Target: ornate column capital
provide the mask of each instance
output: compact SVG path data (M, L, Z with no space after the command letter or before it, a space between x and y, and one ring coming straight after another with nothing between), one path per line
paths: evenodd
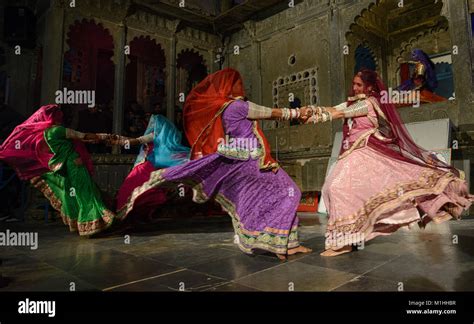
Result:
M180 23L181 23L181 21L180 19L177 19L173 20L168 20L166 21L166 25L167 29L173 33L174 34L176 34Z

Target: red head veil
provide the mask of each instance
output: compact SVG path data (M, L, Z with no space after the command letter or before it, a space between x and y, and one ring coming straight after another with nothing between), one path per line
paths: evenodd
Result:
M376 72L367 69L363 69L357 74L362 80L366 88L370 86L372 87L371 93L365 93L375 98L384 116L380 116L378 111L379 131L386 138L386 142L374 136L369 136L368 145L381 153L396 159L435 169L453 172L456 176L460 176L460 171L438 159L435 154L417 145L412 138L404 124L394 104L390 103L381 103L381 92L386 91L386 88ZM343 141L346 139L348 131L347 119L344 125L344 136ZM345 149L341 149L341 154L344 150ZM348 102L349 105L354 102Z
M242 79L238 71L230 68L226 68L208 76L195 87L188 96L184 108L184 127L186 135L191 146L191 160L195 158L216 152L218 140L224 137L224 132L222 124L221 114L230 103L239 97L245 97L244 88ZM262 131L256 123L256 134L265 151L265 155L260 167L262 169L271 169L276 170L278 165L274 159L270 155L271 149Z
M208 76L195 87L187 97L184 107L184 112L183 116L185 133L191 146L191 159L195 158L201 154L206 155L216 152L218 139L224 137L221 114L227 105L235 98L244 96L244 89L242 80L239 72L233 69L228 68L217 72Z
M27 180L44 173L50 171L48 163L53 155L50 150L44 138L44 131L57 123L56 119L60 110L57 105L44 105L24 122L16 127L7 139L0 145L0 159L4 161L12 167L16 172L20 179ZM74 141L75 150L79 153L84 164L92 173L92 163L89 155L82 142Z

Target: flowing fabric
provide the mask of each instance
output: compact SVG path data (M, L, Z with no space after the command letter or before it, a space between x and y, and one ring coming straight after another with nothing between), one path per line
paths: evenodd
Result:
M190 148L181 145L182 136L178 129L165 117L160 115L152 115L144 135L154 133L153 143L141 146L140 151L136 160L133 168L118 191L117 198L117 210L120 211L128 202L135 188L140 186L149 179L151 172L163 168L179 165L189 160ZM134 214L148 214L154 212L155 208L167 201L167 190L160 188L155 190L150 190L147 194L142 196L134 205Z
M381 153L395 159L434 169L447 170L459 177L460 171L442 161L437 157L435 153L427 150L417 145L409 133L394 105L390 103L380 103L381 91L386 91L386 88L382 81L377 76L375 88L371 94L380 108L380 111L376 111L376 116L379 125L378 129L385 139L381 139L374 136L370 136L368 142L368 146ZM348 142L349 126L346 118L343 128L343 139L340 154L342 154L350 147L343 144ZM349 106L355 102L348 101Z
M227 68L212 74L208 76L195 87L187 97L184 107L184 123L185 131L188 141L191 145L191 159L195 159L216 152L219 139L224 138L224 130L222 124L222 113L233 100L244 97L244 89L242 79L239 72L231 68ZM263 144L264 154L263 162L260 166L261 169L271 169L275 170L279 167L276 162L270 155L270 147L267 140L259 126L257 124L256 131L256 135Z
M102 200L100 192L91 177L79 154L70 140L66 138L66 129L61 126L52 126L46 130L44 135L45 141L54 155L50 160L49 164L51 171L31 179L32 184L42 192L50 201L52 206L59 211L64 223L69 226L71 231L78 231L80 235L90 235L95 234L105 229L111 225L115 216L105 205Z
M230 102L233 98L244 97L244 89L241 77L238 71L228 68L209 75L194 88L187 97L184 107L184 123L185 133L191 146L191 158L193 159L196 153L199 152L205 155L216 152L218 139L224 137L220 113L225 104Z
M422 227L431 222L438 223L454 218L459 219L464 209L469 209L474 198L468 191L466 182L459 177L460 172L436 158L433 154L416 145L408 133L394 107L380 103L378 92L385 89L379 78L374 90L366 100L370 103L368 115L353 118L350 128L346 119L344 126L343 148L336 164L326 179L322 190L323 198L329 214L326 236L326 249L339 249L344 246L362 243L380 235L387 235L403 227L410 227L416 224Z
M178 165L189 160L190 149L188 147L181 145L182 136L181 132L177 129L175 125L169 121L166 117L159 115L151 115L147 128L144 135L154 133L152 149L147 149L146 145L142 145L139 153L135 162L135 166L147 160L150 161L155 168L166 168L172 166Z
M279 169L275 172L263 171L260 167L260 157L248 157L246 161L217 153L213 153L177 166L151 172L148 180L134 190L130 200L120 212L126 214L135 209L135 204L140 204L140 200L153 190L170 187L174 188L181 183L193 188L193 201L203 203L213 198L228 212L232 220L239 248L246 253L252 253L256 248L276 253L285 254L290 249L299 246L298 233L298 219L296 215L296 210L299 204L301 193L297 186L284 170ZM222 114L223 129L230 137L258 141L262 145L256 134L256 121L247 120L248 108L248 102L241 100L235 100L230 103Z
M80 235L91 235L99 232L111 225L115 215L106 208L101 198L99 190L93 182L91 176L93 169L91 158L82 142L66 138L66 128L57 125L62 122L62 113L57 105L48 105L42 107L23 123L17 126L12 133L4 142L0 148L0 158L12 166L22 180L28 180L48 198L52 206L60 213L64 223L69 226L71 231L78 231Z
M49 162L53 155L45 141L44 136L44 132L53 125L61 121L59 116L60 108L56 105L46 105L39 109L24 122L16 127L8 138L4 141L0 147L0 158L12 167L16 172L20 179L24 180L28 180L49 171ZM92 161L83 143L79 141L74 141L74 146L90 173L92 174L93 170Z
M133 208L133 212L131 208L127 213L121 213L122 209L127 206L134 190L144 184L149 179L152 172L157 170L149 161L145 161L133 167L133 168L124 181L117 194L116 201L116 208L118 213L118 217L121 221L127 216L132 214L139 215L148 215L153 214L157 207L163 204L167 201L167 194L168 190L163 188L158 188L154 190L150 190L145 194L141 196L139 200L135 201Z

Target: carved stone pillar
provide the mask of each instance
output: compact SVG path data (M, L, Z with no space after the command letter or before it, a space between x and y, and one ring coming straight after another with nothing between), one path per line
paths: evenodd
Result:
M124 105L124 96L125 74L125 51L124 51L126 44L126 27L123 23L119 25L118 37L116 43L114 59L115 63L114 95L113 122L113 132L116 134L121 134L123 129ZM120 154L120 147L114 145L112 152L114 154Z
M167 97L167 111L166 113L168 118L174 123L175 117L175 109L176 87L176 49L177 41L176 32L180 22L180 20L175 20L168 24L173 34L171 38L170 43L168 54L167 65L167 91L166 89Z
M262 86L261 63L262 58L261 55L261 43L257 40L256 33L256 26L254 21L249 21L244 23L244 26L251 39L251 52L252 72L253 70L251 83L252 85L252 100L261 104L263 100L262 95Z
M61 7L59 3L53 2L45 17L45 27L43 49L43 72L41 88L41 99L40 101L41 105L55 103L55 92L61 88L62 84L62 75L64 51L63 50L64 36L66 32L64 28L65 9Z
M445 0L443 9L441 14L447 18L449 23L449 30L453 46L453 50L457 48L457 54L453 53L452 58L456 101L458 102L459 110L459 124L474 124L474 113L472 110L472 95L473 83L472 76L467 67L471 67L472 61L470 48L471 36L467 31L469 30L468 22L469 12L467 1L459 1L453 2Z

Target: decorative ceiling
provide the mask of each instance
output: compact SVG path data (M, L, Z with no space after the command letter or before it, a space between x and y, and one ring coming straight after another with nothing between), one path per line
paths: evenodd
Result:
M403 7L398 6L399 1L387 0L381 0L362 11L361 15L356 19L354 24L351 29L353 31L360 29L362 34L369 33L379 38L388 40L400 37L408 37L418 32L420 29L433 27L439 25L447 24L446 18L440 15L443 5L443 1L431 0L419 0L405 1Z
M180 27L187 26L223 35L231 33L241 28L243 23L249 20L260 20L273 15L288 8L288 1L283 0L184 0L132 0L137 9L151 11L159 15L174 19L179 19L181 22ZM296 0L295 5L303 1L301 0ZM184 3L184 7L179 5Z

